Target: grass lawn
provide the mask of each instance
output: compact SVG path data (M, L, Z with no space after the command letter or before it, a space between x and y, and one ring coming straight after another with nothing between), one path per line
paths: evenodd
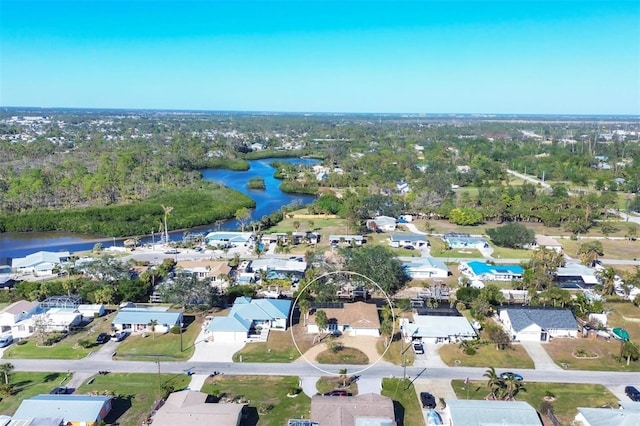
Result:
M161 399L164 391L160 388L160 384L172 386L174 390L182 390L190 383L190 377L185 374L161 374L159 378L157 374L125 373L112 373L107 375L95 375L91 384L83 384L76 390L75 394L89 394L94 393L114 395L113 407L105 422L111 424L116 422L121 425L140 425L145 421L155 401Z
M439 352L441 358L448 366L483 367L490 366L504 368L534 368L534 364L523 347L514 344L511 349L497 350L493 344L483 344L478 346L476 354L470 355L464 354L457 344L448 344L440 347ZM456 360L460 362L457 365Z
M112 321L116 314L112 313L95 319L85 327L75 330L59 342L51 346L39 346L36 342L35 338L28 339L26 344L21 345L13 344L4 352L3 358L8 359L78 359L83 358L93 351L98 350L101 346L95 343L96 338L100 332L110 332ZM84 339L89 340L94 345L88 348L83 348L78 342Z
M335 352L330 350L326 350L317 355L316 359L319 364L341 364L364 365L369 364L370 361L366 354L355 348L349 347L345 347Z
M276 363L291 362L297 359L301 356L293 343L290 330L283 331L270 331L267 342L248 343L239 351L233 355L233 362L240 362L240 357L242 357L242 362L272 362ZM293 325L293 332L298 346L303 353L311 348L314 336L305 332L304 327L300 324Z
M383 359L396 365L402 366L404 361L408 367L409 366L413 365L415 357L412 349L409 344L404 342L399 338L399 334L397 334L397 338L393 340L388 350L384 355ZM381 355L385 349L384 342L382 339L377 342L377 350Z
M147 337L142 337L142 335L132 335L126 338L117 348L117 356L113 359L130 360L155 360L155 356L160 356L164 359L170 358L174 360L187 360L192 356L195 350L194 345L195 340L200 332L203 319L201 315L193 316L185 315L185 329L181 335L169 333L164 334L152 333L147 333ZM181 349L181 338L182 340L182 352Z
M524 249L515 249L496 246L494 243L489 243L494 250L491 256L497 259L527 259L531 258L533 251Z
M14 394L8 397L2 397L0 400L0 413L11 415L15 412L23 400L39 394L48 394L54 388L64 383L68 377L66 373L44 373L22 372L13 372L10 376L10 381L14 386Z
M245 424L252 425L256 424L268 426L275 425L285 425L288 419L297 418L310 418L310 398L303 393L299 393L296 397L291 398L286 395L290 389L299 387L299 377L265 376L229 376L223 375L207 379L201 391L211 395L216 395L223 399L249 401L248 405L250 412L250 417Z
M621 343L613 338L609 341L599 338L580 338L576 339L555 339L544 346L547 351L554 361L560 365L566 363L568 369L573 369L610 371L640 371L640 361L631 362L627 367L626 362L619 362L615 359L620 355ZM607 303L606 308L611 310L608 316L608 326L625 328L629 332L631 340L636 344L640 343L640 308L628 302ZM573 354L577 349L585 349L587 352L597 354L598 358L592 359L578 359Z
M323 394L333 390L345 390L355 396L358 394L357 381L350 381L347 372L347 376L343 377L330 376L331 377L322 377L318 380L316 384L316 388L319 394Z
M612 259L631 259L639 257L640 249L640 241L620 240L601 239L600 241L602 245L604 254L602 257ZM581 239L576 241L568 239L562 239L558 241L562 245L565 252L570 256L577 257L577 252L581 244L593 241L592 239Z
M625 362L619 362L615 359L620 355L621 342L612 338L609 342L600 338L580 338L578 339L555 339L544 346L546 351L557 364L564 366L568 369L573 370L612 371L640 372L640 361L632 361L628 367ZM579 349L584 349L589 355L597 355L597 358L593 359L576 358L573 354Z
M386 378L382 380L382 390L381 394L392 399L394 403L394 411L399 422L398 426L424 426L425 423L420 402L419 403L413 384L408 380L404 379L392 379Z
M535 383L525 382L526 392L519 392L515 399L528 402L534 409L539 410L544 397L548 391L555 396L555 401L551 402L554 412L563 425L570 425L577 413L577 407L600 407L604 406L617 407L618 399L603 386L594 384ZM463 380L452 380L452 386L459 399L466 399L468 394L469 399L483 399L490 393L486 385L486 381L471 381L470 385L465 385Z

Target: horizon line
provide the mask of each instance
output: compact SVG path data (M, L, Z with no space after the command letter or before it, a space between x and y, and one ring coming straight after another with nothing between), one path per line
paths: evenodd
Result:
M414 117L427 116L477 116L481 117L504 116L520 117L527 116L543 116L547 117L556 116L560 117L564 116L573 117L616 117L635 118L640 120L640 114L624 113L518 113L496 112L356 112L334 111L290 111L268 110L232 110L217 109L157 108L127 107L88 107L34 106L10 106L0 105L0 109L9 110L51 110L60 111L65 110L84 111L136 111L192 113L224 113L261 114L286 115L354 115L377 116L410 116Z

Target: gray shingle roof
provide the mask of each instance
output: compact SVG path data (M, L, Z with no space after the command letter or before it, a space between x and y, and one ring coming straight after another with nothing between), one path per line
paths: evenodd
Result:
M578 330L578 325L573 315L570 310L550 309L506 309L511 321L512 328L516 331L520 331L533 324L539 325L543 330L558 329L565 329Z

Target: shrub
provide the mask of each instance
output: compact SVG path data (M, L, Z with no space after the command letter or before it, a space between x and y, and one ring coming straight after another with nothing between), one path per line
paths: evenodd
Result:
M78 341L78 344L82 347L86 349L91 347L92 345L93 347L93 342L87 339L82 339Z
M292 387L291 389L290 387L288 394L291 395L295 395L299 394L302 390L301 388L297 387Z
M466 349L465 347L464 353L467 355L475 355L477 352L475 348L471 347L467 347Z
M26 339L21 339L16 342L16 345L24 345L28 343L28 340Z
M171 327L170 332L172 334L179 334L181 333L181 329L180 325L175 325Z

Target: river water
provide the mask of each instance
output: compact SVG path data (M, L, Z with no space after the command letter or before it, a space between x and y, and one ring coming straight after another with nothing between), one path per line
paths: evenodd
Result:
M320 161L313 159L285 158L272 158L266 159L249 161L250 167L249 171L234 171L223 169L207 169L202 172L203 179L221 183L230 188L248 195L256 202L256 208L252 210L251 220L257 220L278 210L283 206L295 202L307 204L315 200L314 196L284 193L279 188L280 181L272 176L276 170L269 165L274 161L280 161L311 166L316 164ZM41 250L52 251L66 250L73 252L91 250L97 242L101 242L104 248L115 245L121 246L126 238L107 238L95 235L57 232L29 232L27 233L0 233L0 265L3 258L11 258L22 257ZM254 177L264 178L266 190L251 190L246 187L247 182ZM219 228L225 230L234 230L240 227L235 219L231 219L224 222ZM149 234L141 238L141 242L146 243L159 240L160 234L153 235ZM183 231L169 232L169 240L178 241L183 238ZM218 228L213 225L194 228L193 231L206 233Z

